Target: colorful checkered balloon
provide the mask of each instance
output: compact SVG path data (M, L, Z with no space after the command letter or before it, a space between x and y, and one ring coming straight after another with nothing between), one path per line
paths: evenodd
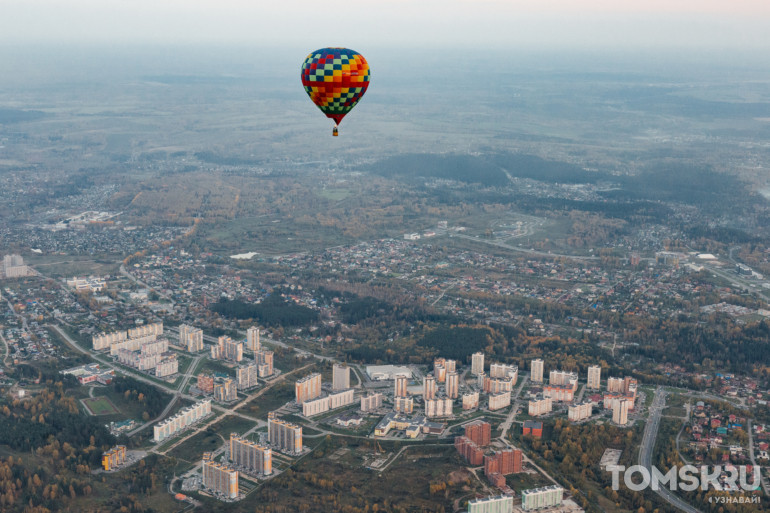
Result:
M308 55L302 66L301 73L302 83L308 95L324 114L339 124L346 114L357 104L368 88L370 77L370 73L368 63L362 55L352 50L343 48L324 48L315 51Z

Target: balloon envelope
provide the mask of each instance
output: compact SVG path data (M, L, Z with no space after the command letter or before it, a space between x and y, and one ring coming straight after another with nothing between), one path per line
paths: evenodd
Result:
M344 48L322 48L309 54L302 65L301 74L302 83L308 95L324 114L339 124L346 114L357 104L368 88L370 77L369 65L363 56L357 52Z

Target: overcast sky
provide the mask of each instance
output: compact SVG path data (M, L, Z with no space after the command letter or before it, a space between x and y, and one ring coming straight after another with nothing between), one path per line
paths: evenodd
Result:
M0 45L56 42L225 43L269 44L312 48L339 45L362 49L375 46L486 47L518 47L711 48L763 51L770 49L770 0L334 0L0 0Z

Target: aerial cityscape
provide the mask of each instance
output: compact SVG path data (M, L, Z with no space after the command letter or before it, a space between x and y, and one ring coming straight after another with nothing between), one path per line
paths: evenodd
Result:
M359 28L357 13L319 14L321 19L351 26L330 37L303 8L319 11L306 0L269 7L233 0L156 6L147 0L104 6L91 0L73 0L70 13L55 0L39 0L46 13L12 1L0 29L0 511L12 513L340 512L511 513L720 513L770 511L770 87L769 8L738 0L730 11L718 2L613 6L590 0L583 11L561 3L467 1L372 3L359 8L380 23ZM333 0L328 8L343 12L347 4Z

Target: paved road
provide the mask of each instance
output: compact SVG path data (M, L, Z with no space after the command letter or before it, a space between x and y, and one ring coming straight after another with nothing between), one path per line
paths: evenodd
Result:
M660 386L656 388L653 401L649 409L649 414L639 451L639 463L650 471L652 466L651 462L651 458L658 432L662 412L665 407L665 399L667 393L664 388ZM690 505L677 496L667 488L661 486L654 492L671 505L678 509L687 513L701 513L701 511Z
M758 466L757 465L755 459L753 439L753 432L752 423L751 419L748 419L747 424L748 433L749 441L749 453L751 462L754 467ZM766 496L770 496L770 493L768 493L768 487L767 480L764 473L760 470L761 481L760 479L761 485Z
M528 379L528 375L523 375L519 386L515 394L512 398L512 405L509 413L505 421L501 426L502 431L501 431L500 439L505 439L506 435L512 424L515 418L518 407L518 400L524 386Z
M461 238L484 244L491 245L519 252L552 258L561 258L582 261L590 261L599 260L599 257L593 256L581 256L561 254L535 250L511 245L496 241L479 237L475 237L458 233L454 233L449 236L454 237Z

